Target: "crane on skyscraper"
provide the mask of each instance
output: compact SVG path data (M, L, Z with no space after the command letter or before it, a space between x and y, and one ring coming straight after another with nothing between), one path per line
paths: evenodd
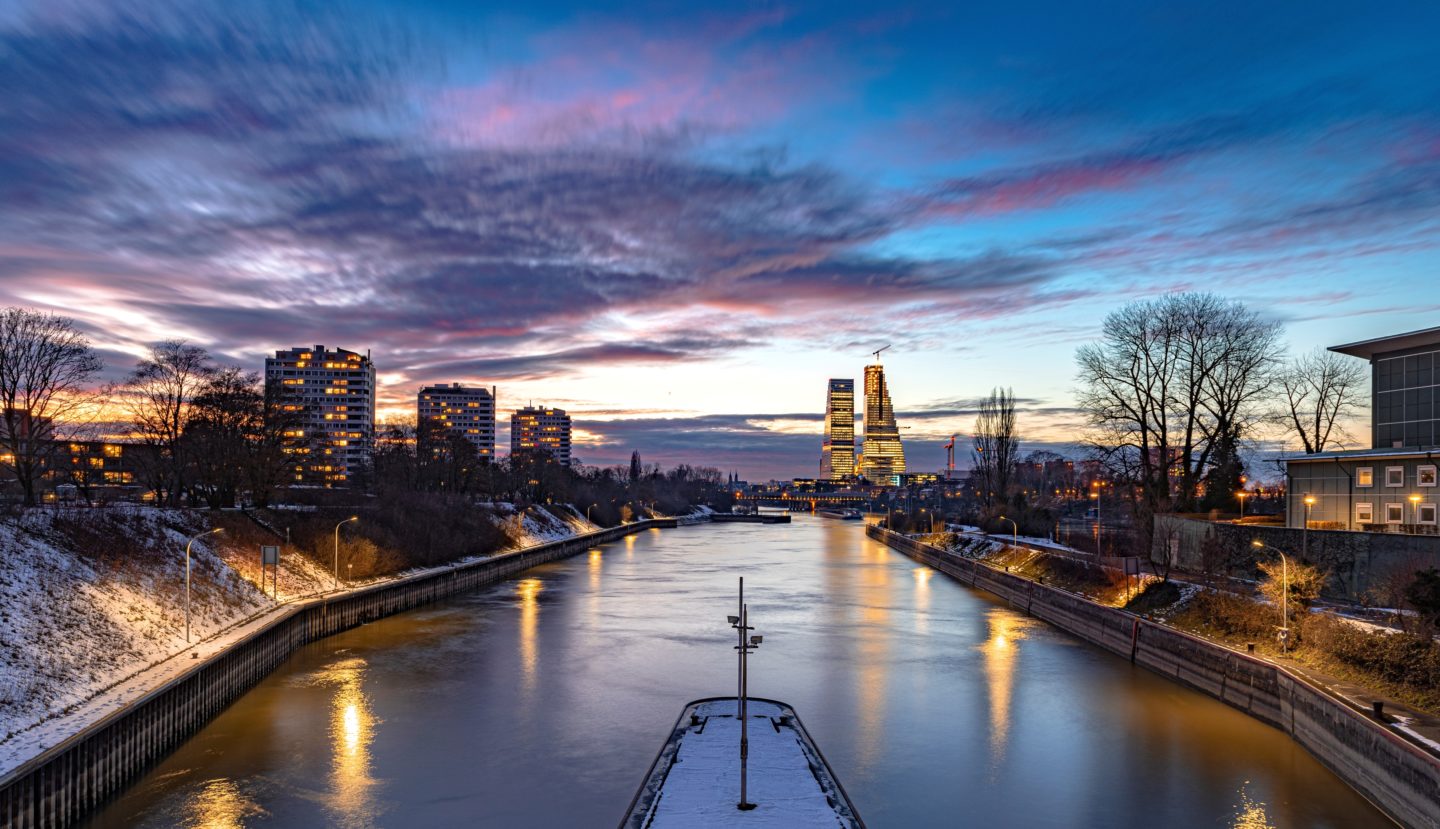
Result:
M952 434L949 441L944 446L947 452L947 478L953 478L953 474L955 469L954 460L954 451L956 435Z
M873 352L872 352L878 364L880 357L880 353L890 348L892 346L888 344Z

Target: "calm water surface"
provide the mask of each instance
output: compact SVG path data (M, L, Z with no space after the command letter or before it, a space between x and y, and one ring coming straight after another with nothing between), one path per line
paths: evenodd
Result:
M216 827L613 827L686 701L734 692L735 667L725 615L733 613L736 576L745 575L752 620L766 640L752 662L751 692L794 704L871 829L894 827L1233 827L1258 814L1277 827L1387 827L1383 817L1282 733L1041 624L867 539L858 523L800 517L790 526L706 526L647 532L450 602L377 622L307 647L225 712L93 820L91 826Z

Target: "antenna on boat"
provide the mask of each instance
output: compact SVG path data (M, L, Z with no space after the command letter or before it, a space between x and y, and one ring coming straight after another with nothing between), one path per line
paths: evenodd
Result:
M748 608L743 599L743 575L739 580L739 616L728 616L727 620L737 631L739 643L735 646L738 656L738 703L737 714L741 727L740 750L740 799L737 805L738 809L747 811L756 808L756 804L748 802L747 797L748 725L748 655L763 642L763 637L758 635L747 637L747 632L754 629L748 625Z

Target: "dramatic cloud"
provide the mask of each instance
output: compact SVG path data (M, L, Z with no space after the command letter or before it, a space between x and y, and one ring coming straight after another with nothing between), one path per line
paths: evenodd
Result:
M1352 284L1358 268L1383 267L1412 282L1440 238L1440 125L1433 44L1387 23L1255 13L1255 43L1288 61L1286 74L1257 72L1255 47L1202 14L1194 30L1148 16L1050 10L1078 32L1057 42L999 16L799 3L743 9L680 6L631 17L566 10L460 14L444 4L315 6L296 2L103 2L25 3L0 14L0 300L72 314L120 375L151 340L179 335L250 367L271 349L316 342L372 351L386 379L384 410L400 412L421 382L505 383L507 394L579 401L598 456L639 446L662 458L749 469L814 466L818 437L796 431L819 412L818 377L856 374L866 351L892 343L921 462L931 465L937 437L972 415L973 399L1012 373L1044 441L1063 443L1070 351L1116 301L1197 285L1277 297L1297 287L1347 314L1367 312ZM725 416L713 412L808 408L811 415ZM1333 42L1354 43L1352 57L1328 70Z

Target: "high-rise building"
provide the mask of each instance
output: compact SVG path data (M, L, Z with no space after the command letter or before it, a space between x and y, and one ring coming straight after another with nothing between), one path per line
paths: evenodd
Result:
M562 466L571 465L571 419L564 410L554 408L528 406L518 410L512 415L511 430L511 455L529 451L541 451L547 453Z
M452 434L463 437L474 445L481 458L493 458L495 449L495 388L471 387L453 383L424 387L417 393L417 417L421 423L428 420L441 424Z
M290 451L295 457L294 478L297 482L327 485L345 485L369 460L374 431L376 381L375 368L369 356L337 348L328 350L322 344L309 348L297 348L276 352L275 357L266 359L265 372L267 382L278 382L287 395L281 407L295 416L293 427L286 431L292 441Z
M861 461L861 474L873 483L887 483L894 475L903 475L906 471L906 462L882 365L878 362L865 367L864 389L865 393L864 440Z
M826 411L819 478L823 480L836 480L852 477L855 473L854 396L854 379L832 379L828 381Z

